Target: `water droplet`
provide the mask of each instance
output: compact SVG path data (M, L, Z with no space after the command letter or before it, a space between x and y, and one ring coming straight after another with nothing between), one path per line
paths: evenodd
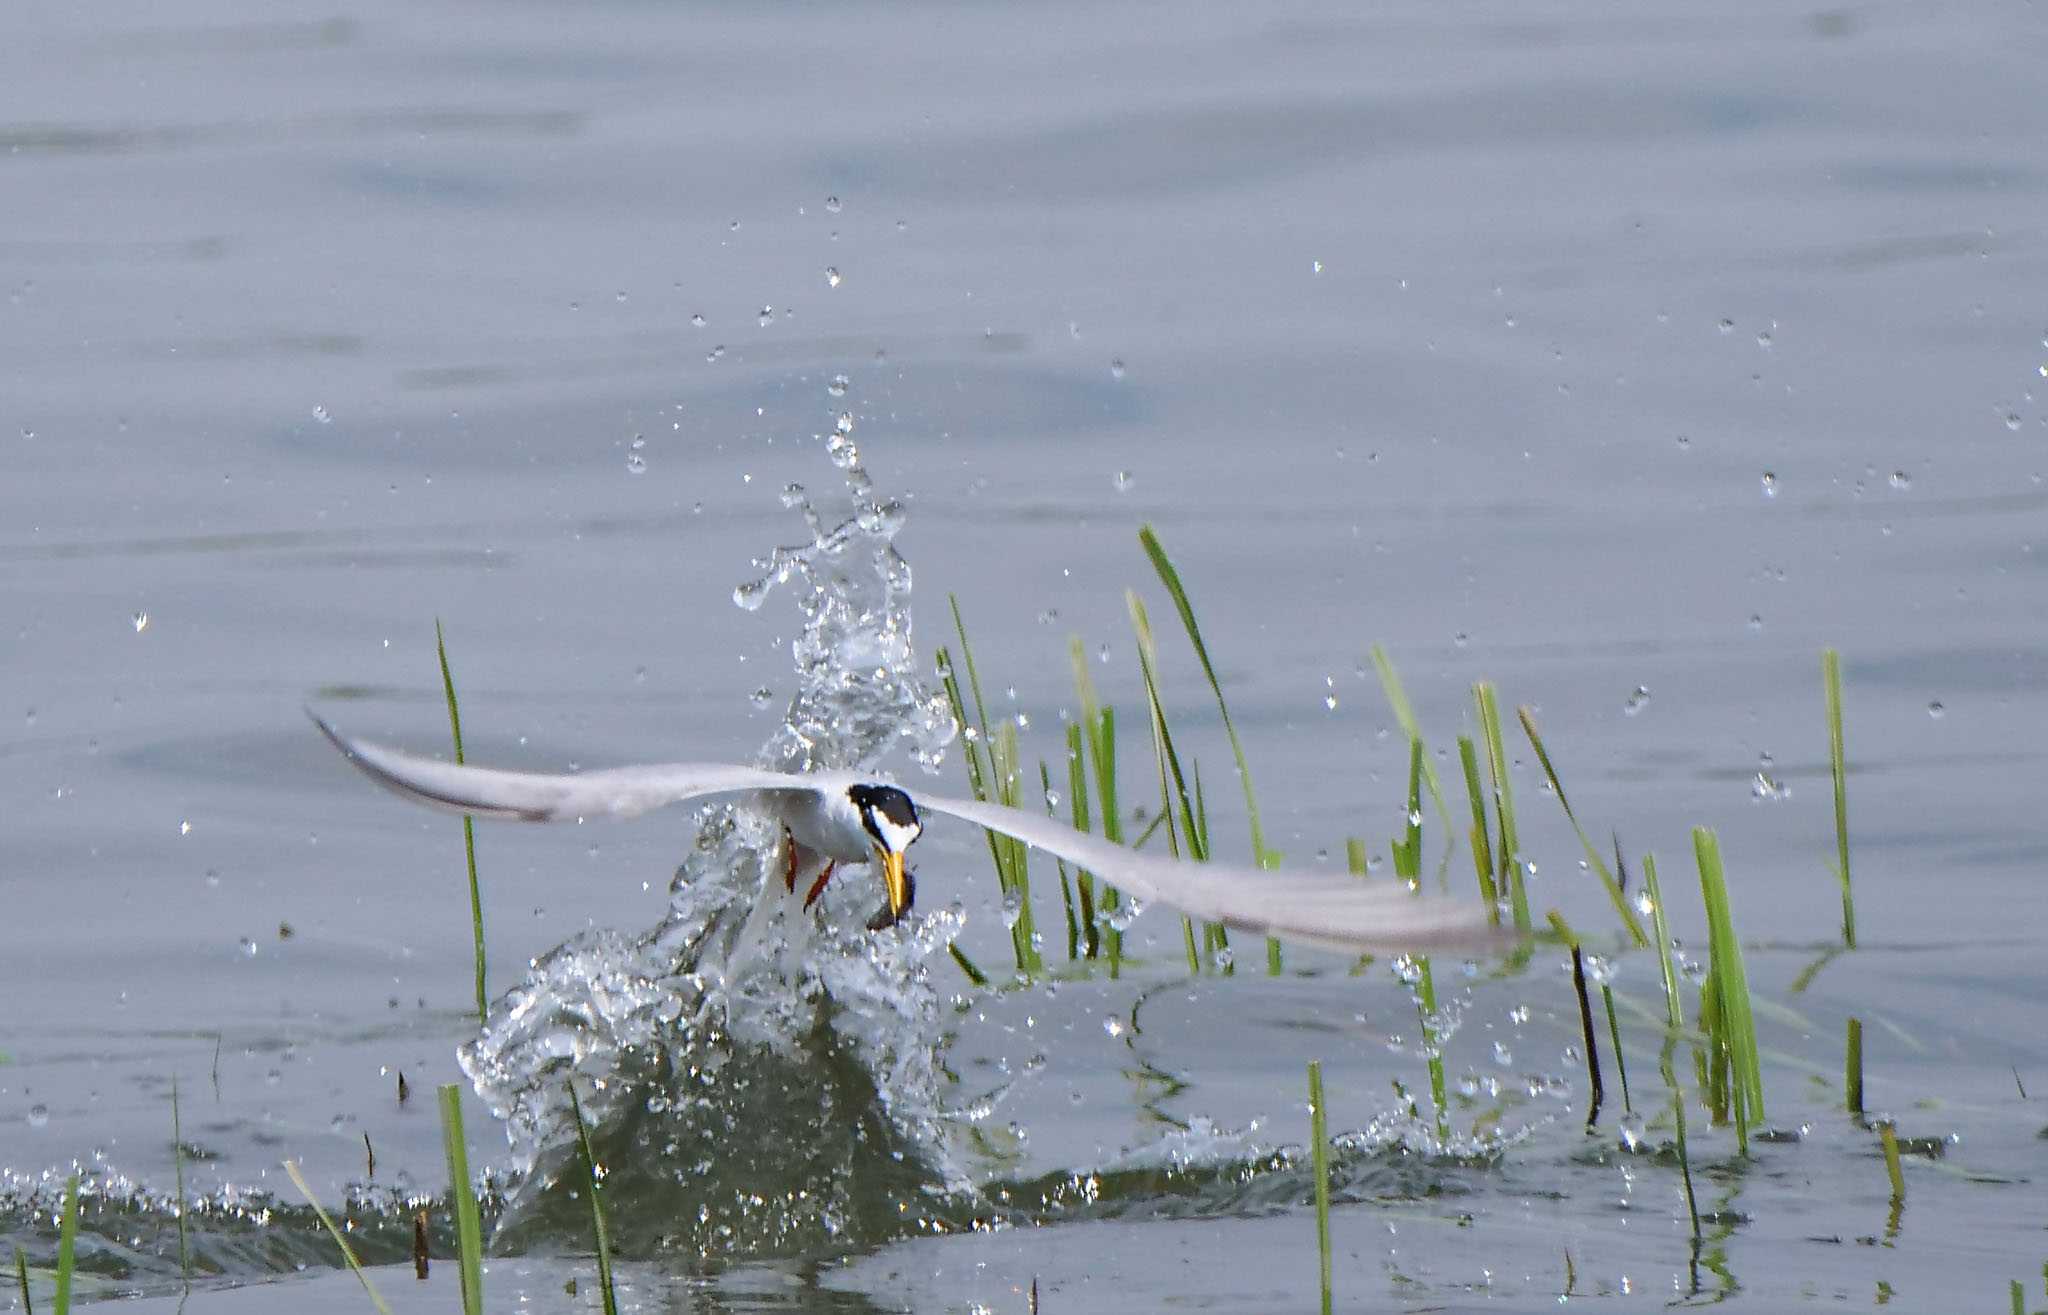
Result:
M774 308L770 305L764 305L757 317L759 327L769 327L774 321Z
M39 1103L30 1107L27 1113L27 1124L32 1128L40 1129L47 1126L49 1119L49 1111L46 1105Z
M1632 1152L1638 1151L1643 1147L1646 1131L1643 1116L1628 1112L1622 1116L1618 1123L1618 1130L1623 1147Z
M1454 647L1462 649L1468 646L1469 642L1469 636L1464 632L1461 631L1454 634L1453 639Z
M838 214L842 209L842 201L835 195L827 198L824 203L827 213Z
M2022 425L2022 417L2016 412L2009 412L2005 417L2005 426L2012 431L2018 431Z
M1767 499L1775 498L1778 490L1777 479L1773 471L1764 471L1761 476L1761 489L1763 497Z
M1773 345L1773 339L1770 332L1766 331L1759 333L1756 337L1756 342L1759 348L1763 350L1770 350Z
M1118 1016L1105 1016L1102 1021L1103 1030L1112 1039L1121 1037L1126 1030L1124 1022Z
M850 381L847 375L842 373L834 375L827 387L828 394L833 397L843 397L849 389Z
M1324 263L1320 260L1312 260L1311 265L1312 274L1319 275L1324 272Z
M695 327L701 328L705 326L707 322L705 316L701 313L694 313L690 319L690 323Z
M1897 470L1892 473L1889 480L1890 486L1896 491L1906 491L1910 489L1911 479L1907 472L1903 470Z
M189 835L192 830L192 824L187 820L181 820L179 824L179 835L184 836Z
M245 937L239 940L237 948L244 957L252 958L257 955L259 947L253 939Z
M1625 716L1634 717L1644 710L1650 701L1651 693L1647 686L1638 685L1626 700L1623 710Z
M149 614L145 611L138 611L130 618L135 633L141 633L146 630L150 622Z
M738 584L733 591L733 601L744 610L757 611L765 600L766 586L764 582L755 581Z
M1760 614L1752 613L1747 621L1747 627L1753 633L1761 632L1764 624Z
M1125 377L1126 371L1125 362L1120 358L1115 358L1110 363L1110 372L1114 380L1121 380Z
M1731 334L1736 326L1732 319L1725 318L1718 322L1718 330L1723 335Z
M1682 434L1676 435L1676 444L1682 451L1689 450L1691 440L1688 435Z
M1234 951L1226 945L1216 949L1211 956L1211 961L1215 970L1219 972L1229 972L1234 964Z
M772 703L774 695L771 689L765 685L757 688L749 695L749 702L757 709L765 709Z
M722 345L717 345L708 352L705 358L708 364L715 362L722 358L727 349Z
M1505 1043L1495 1042L1492 1047L1494 1060L1498 1066L1507 1067L1513 1065L1513 1053Z
M837 288L842 283L842 275L836 267L828 267L825 272L825 280L830 288Z
M643 436L637 435L630 442L626 465L629 474L638 475L645 472L647 463L644 456L645 440Z
M333 416L323 404L316 404L312 409L311 413L316 422L323 424L332 424Z
M854 428L854 419L850 412L842 412L838 416L835 423L835 432L841 435L851 434Z
M1119 493L1127 493L1134 487L1135 481L1133 473L1128 470L1117 470L1112 477L1112 484L1115 491Z
M1940 720L1945 716L1945 706L1939 701L1932 701L1927 706L1927 712L1931 719Z
M1061 802L1061 795L1055 790L1049 790L1044 791L1044 800L1048 810L1056 810Z

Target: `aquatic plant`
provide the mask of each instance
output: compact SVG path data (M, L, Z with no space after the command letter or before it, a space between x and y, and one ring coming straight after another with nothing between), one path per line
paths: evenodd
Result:
M450 1181L449 1198L457 1233L463 1315L480 1315L483 1308L482 1265L483 1238L479 1207L470 1173L460 1088L453 1084L444 1084L437 1089L445 1156Z
M1856 945L1856 924L1850 870L1840 657L1837 650L1828 647L1821 653L1837 851L1836 868L1842 895L1842 935L1844 946L1853 949Z
M618 1308L612 1270L611 1255L605 1214L600 1191L600 1172L589 1138L588 1129L582 1115L581 1105L572 1076L567 1083L571 1112L576 1128L585 1171L586 1187L592 1215L592 1232L604 1315L617 1315Z
M467 813L461 817L463 833L472 926L475 999L479 1024L488 1019L487 967L482 905L477 870L473 819ZM460 713L440 619L436 617L435 626L438 662L451 728L454 761L459 765L465 762Z
M391 1315L390 1309L370 1279L355 1251L341 1230L316 1199L295 1161L285 1160L282 1165L288 1176L303 1196L340 1251L348 1267L360 1283L373 1306L383 1315ZM66 1261L60 1258L59 1294L56 1305L60 1314L69 1308ZM465 1315L477 1315L476 1311L465 1303Z

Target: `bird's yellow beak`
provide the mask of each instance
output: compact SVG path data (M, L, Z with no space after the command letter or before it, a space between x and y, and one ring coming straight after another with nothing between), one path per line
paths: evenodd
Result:
M905 855L901 852L894 852L875 844L874 852L880 862L891 923L901 918L911 904L910 890L905 868Z

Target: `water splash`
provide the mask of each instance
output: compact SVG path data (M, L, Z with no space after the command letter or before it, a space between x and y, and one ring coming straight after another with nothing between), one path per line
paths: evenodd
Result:
M566 1082L578 1080L612 1197L626 1250L736 1254L857 1243L941 1224L942 1202L969 1192L940 1098L938 1001L927 967L960 930L959 908L937 909L881 935L866 930L875 891L856 874L831 884L813 915L788 916L772 824L724 804L700 810L694 848L675 874L667 916L637 937L603 929L582 934L535 960L526 978L493 1004L484 1032L458 1055L477 1091L506 1125L517 1176L501 1237L560 1235L578 1204L554 1181L572 1162ZM783 503L801 514L811 540L756 561L764 574L735 588L734 601L751 611L788 584L804 620L793 646L796 692L755 761L780 770L875 769L897 748L931 771L956 731L945 699L920 680L910 621L911 569L892 544L905 519L902 504L873 490L844 415L826 445L852 499L852 515L829 525L799 485L786 488Z

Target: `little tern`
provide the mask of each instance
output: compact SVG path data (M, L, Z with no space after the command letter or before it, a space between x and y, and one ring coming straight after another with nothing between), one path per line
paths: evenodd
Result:
M879 931L910 912L916 892L905 854L923 832L922 813L945 815L995 831L1061 858L1143 903L1157 902L1233 929L1350 953L1495 952L1511 944L1480 903L1415 893L1403 882L1367 880L1326 871L1289 871L1181 861L1128 849L1039 815L997 804L909 792L866 775L837 771L794 774L739 765L692 763L648 764L561 775L507 771L449 763L346 737L309 710L315 724L348 760L380 784L413 801L457 813L535 822L631 817L672 803L730 800L769 816L783 829L785 880L792 896L805 883L807 906L823 891L837 863L867 860L880 877L886 901L869 925Z

